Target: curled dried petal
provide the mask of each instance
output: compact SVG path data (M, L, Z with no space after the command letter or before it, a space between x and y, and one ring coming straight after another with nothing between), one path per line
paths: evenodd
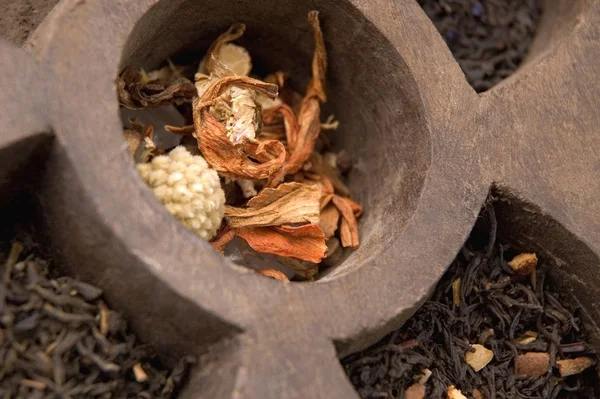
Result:
M179 78L171 82L167 82L157 81L144 84L142 81L142 75L140 71L132 67L127 67L116 80L119 99L120 104L126 108L135 109L139 109L147 107L156 107L167 104L181 104L185 102L190 102L197 94L196 87L193 82L185 78Z
M258 273L264 276L268 277L281 281L285 282L289 282L288 278L285 274L278 270L269 268L268 268L258 271Z
M229 29L215 40L207 52L201 64L201 72L208 75L212 73L215 67L215 61L218 60L218 56L223 46L240 38L244 33L246 29L246 25L241 23L238 23L231 25Z
M242 151L232 143L228 137L224 126L213 116L208 111L208 107L219 101L219 96L231 86L253 90L271 97L277 96L277 86L264 83L258 80L242 76L226 76L211 83L200 97L194 101L193 108L195 130L200 150L211 167L220 173L231 177L257 180L269 179L268 185L276 185L283 176L283 166L286 155L285 148L281 142L273 140L269 141L258 141L246 139L242 144Z
M234 239L235 235L235 231L228 226L224 226L210 242L210 243L219 253L223 254L224 250L228 243Z
M340 216L339 210L332 204L330 204L321 212L319 225L323 231L327 239L331 238L334 235L338 228Z
M241 228L236 230L237 235L243 239L255 250L262 253L267 253L285 257L294 258L310 262L317 263L321 261L325 256L326 246L323 232L316 223L302 226L254 227Z
M340 236L343 248L344 247L358 248L360 243L359 240L357 220L353 209L351 203L348 198L338 196L334 195L332 201L339 210L342 216L342 221L340 227Z
M318 223L320 209L319 205L320 193L320 187L315 184L305 184L293 182L282 184L275 189L271 188L264 189L255 197L249 201L246 208L239 208L227 206L225 212L225 217L231 227L236 228L254 226L276 226L285 224L304 223Z

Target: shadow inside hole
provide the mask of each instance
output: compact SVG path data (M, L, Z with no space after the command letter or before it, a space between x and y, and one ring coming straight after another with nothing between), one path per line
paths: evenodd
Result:
M428 396L435 397L439 392L431 393L434 388L445 393L448 385L456 385L463 389L463 394L470 394L469 385L476 385L475 381L478 377L482 386L487 386L488 382L470 369L460 378L458 370L443 371L435 370L443 364L453 370L453 363L461 362L462 367L467 367L462 354L458 353L452 364L442 363L432 348L436 346L450 357L449 347L461 347L460 343L449 336L433 341L427 334L441 323L448 328L445 312L455 313L444 304L454 302L451 283L457 282L456 267L471 250L484 251L490 239L490 230L495 232L496 242L502 244L507 261L519 253L536 253L539 259L538 268L542 268L547 290L560 300L561 306L575 311L582 333L575 333L573 328L561 334L569 334L570 338L585 343L586 350L578 354L557 354L557 359L589 356L595 361L595 365L585 370L580 376L568 377L567 385L575 387L575 377L584 389L571 394L565 390L557 397L574 398L579 394L595 393L587 397L596 397L600 391L600 370L597 365L600 342L600 258L587 245L534 205L525 201L508 189L494 187L491 193L497 226L495 231L484 207L469 237L469 249L461 251L448 272L442 277L435 294L437 305L422 308L401 328L393 332L368 349L342 359L351 380L363 398L372 397L379 392L391 393L399 397L406 388L414 382L413 377L420 375L425 367L433 371L432 380L426 383ZM459 337L463 334L484 333L477 323L481 322L485 325L499 325L498 313L485 322L470 316L453 326L451 331ZM529 349L519 348L519 354L530 352L544 352L544 349ZM486 296L484 304L493 303L500 297ZM487 341L485 346L493 349L496 357L498 346ZM421 349L420 341L431 343L427 350ZM468 281L465 273L461 273L461 285ZM492 283L501 283L501 278L488 281ZM463 326L470 323L471 333ZM503 376L502 381L509 380L510 376ZM472 307L472 313L482 307ZM454 374L453 381L446 379ZM450 345L448 339L457 343ZM512 389L509 383L505 389ZM426 359L430 359L429 367Z
M303 94L311 74L311 62L314 43L307 17L308 12L314 9L319 11L328 52L329 66L327 77L328 102L323 110L322 119L333 113L341 124L339 130L330 134L334 150L347 150L355 165L348 178L353 199L364 206L365 212L360 221L361 248L347 253L339 265L322 273L327 280L354 270L375 256L395 239L416 208L430 160L429 137L417 88L405 64L390 42L359 12L347 1L289 1L284 8L276 1L255 2L210 0L206 1L177 0L160 2L148 11L135 26L124 49L120 68L131 65L149 70L156 68L168 58L183 63L200 60L213 40L233 23L242 22L248 26L244 37L236 42L249 50L255 67L254 72L263 73L281 70L291 74L290 86Z

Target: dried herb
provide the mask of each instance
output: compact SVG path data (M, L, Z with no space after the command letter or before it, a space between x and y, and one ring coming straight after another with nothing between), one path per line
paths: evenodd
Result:
M126 67L116 81L119 101L122 106L132 109L138 109L148 107L156 107L167 104L182 104L186 102L190 102L197 94L196 88L193 82L185 78L179 78L172 81L162 81L158 80L149 82L144 82L142 71L132 67Z
M193 363L193 358L184 357L175 369L170 372L161 366L156 356L147 346L140 344L128 329L120 314L107 308L101 300L102 290L89 284L67 277L50 278L49 264L31 255L20 261L23 247L15 242L6 260L0 255L2 281L0 287L0 383L0 398L44 398L48 397L75 398L171 398L184 378L189 364Z
M507 245L496 240L496 223L493 201L487 205L489 230L487 243L481 246L478 233L465 246L438 286L432 298L400 329L365 351L350 356L343 361L347 373L363 398L399 398L407 396L415 381L419 381L426 371L432 373L425 383L426 397L437 398L560 398L598 397L597 388L596 357L585 342L586 337L580 325L578 314L567 296L551 292L545 278L546 272L543 260L538 263L536 289L531 283L530 275L522 275L520 267L515 273L508 263L516 258L518 262L524 258Z
M213 43L203 58L195 78L195 90L192 103L193 126L165 126L165 131L182 136L181 143L192 155L201 155L208 165L221 176L226 202L224 221L210 244L223 254L227 245L237 236L245 241L255 251L278 256L279 261L296 272L296 278L311 279L318 273L319 263L328 257L324 265L333 265L341 256L341 247L357 248L359 244L358 219L362 213L362 207L350 199L350 191L342 177L350 168L341 169L331 163L332 152L325 156L315 151L317 139L327 141L322 131L337 129L340 124L331 116L321 123L321 104L326 102L325 79L327 68L327 53L317 11L311 11L307 17L314 34L315 47L312 62L312 77L303 96L286 85L287 74L279 71L267 76L264 81L249 77L252 66L250 55L247 50L233 43L245 33L246 25L234 24ZM182 79L179 67L170 64L168 70L148 73L128 67L117 81L122 104L126 106L149 106L162 101L178 104L181 98L190 99L173 86ZM161 202L171 204L162 197L181 196L183 192L206 189L203 182L178 188L178 176L166 175L141 165L139 169ZM145 139L128 131L128 141L136 144L135 161L144 163L161 151L172 153L170 149L150 149L151 135ZM168 210L182 220L184 205L177 205ZM149 102L147 94L163 83L162 91ZM197 228L187 222L186 227L198 232L201 222L196 220ZM196 141L197 148L190 148L190 141ZM216 232L216 225L211 222L211 233ZM185 178L192 174L177 170ZM168 188L154 187L166 182ZM283 96L278 97L279 88Z

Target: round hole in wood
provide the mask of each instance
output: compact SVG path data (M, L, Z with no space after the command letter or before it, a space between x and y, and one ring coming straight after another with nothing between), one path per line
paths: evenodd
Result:
M336 266L321 271L319 278L331 279L356 269L377 255L394 241L416 209L430 160L430 144L424 109L410 71L395 48L377 28L348 1L317 2L295 0L282 4L277 1L256 2L211 0L200 2L189 0L160 1L136 23L125 47L120 67L133 66L151 70L169 58L175 61L200 60L213 40L233 23L240 22L247 24L246 34L237 43L247 48L252 56L254 70L260 74L281 70L290 73L290 86L303 93L310 76L313 40L307 14L312 9L319 10L329 57L327 80L328 103L324 106L323 115L334 114L340 122L340 128L330 134L335 150L348 150L354 165L348 180L353 198L365 207L359 226L361 245L356 251L347 251Z

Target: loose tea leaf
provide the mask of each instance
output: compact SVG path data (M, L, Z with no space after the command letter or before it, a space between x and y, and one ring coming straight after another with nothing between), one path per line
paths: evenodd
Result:
M185 357L171 373L165 369L148 346L140 344L130 332L119 314L108 309L100 299L102 290L89 284L67 277L51 278L47 263L31 255L18 263L23 246L15 242L5 263L0 258L2 280L0 287L0 398L170 398L183 381L189 364L193 363L193 358Z
M280 256L294 258L310 262L317 263L321 261L325 256L326 246L323 231L315 224L294 227L290 226L268 227L249 227L236 229L236 234L243 239L254 249L259 252L272 254Z
M365 351L351 355L342 361L349 377L362 398L401 397L401 392L419 381L425 370L430 370L431 374L426 384L426 398L439 398L448 396L448 387L453 386L465 397L483 398L551 398L572 399L584 397L597 397L597 371L593 370L595 355L586 343L586 336L581 326L578 312L567 292L552 293L545 277L547 264L541 258L538 263L536 289L532 286L530 276L517 275L505 261L517 253L514 248L496 239L497 227L493 198L486 205L487 217L480 224L490 226L487 231L476 230L441 280L432 296L404 326ZM578 364L585 367L573 367L574 374L564 378L560 373L559 364L563 367L564 375L570 374L564 367ZM481 348L486 355L481 362L472 362ZM460 290L453 290L453 282L461 279ZM455 292L460 296L459 306L455 305Z

